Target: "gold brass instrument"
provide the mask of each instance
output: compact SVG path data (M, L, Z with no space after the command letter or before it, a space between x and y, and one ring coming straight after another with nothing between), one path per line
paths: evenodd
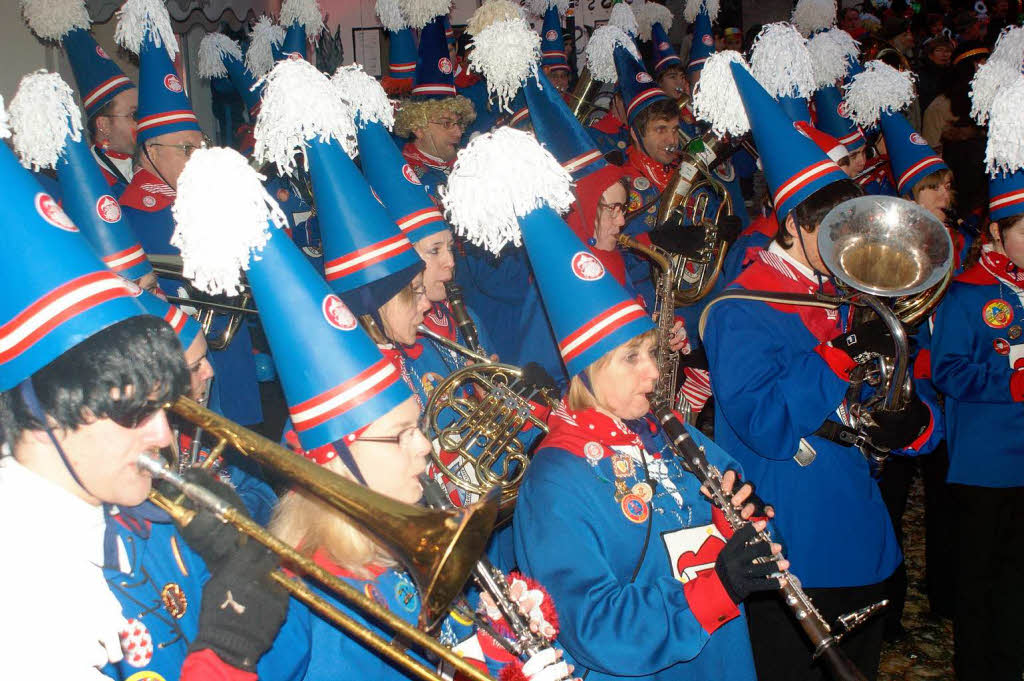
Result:
M573 89L567 93L571 104L571 110L576 119L586 127L595 122L599 114L603 115L606 109L597 103L602 91L602 86L600 82L594 80L587 67L584 67Z
M422 602L419 625L428 630L434 627L447 612L449 605L461 591L490 535L498 509L498 493L490 494L476 504L451 511L436 511L401 503L333 473L278 444L240 426L184 397L179 397L169 408L173 413L199 426L218 439L208 461L215 459L229 446L318 497L355 522L403 564L418 587ZM415 629L406 625L384 608L370 608L363 598L351 599L346 590L338 589L341 597L368 611L398 633L444 658L458 657ZM325 581L313 562L294 552L280 552L281 543L261 529L253 535L239 523L241 530L280 555L289 566L307 572L321 582ZM477 673L474 679L488 678ZM312 605L319 613L322 607Z
M683 392L676 393L679 363L679 353L670 349L670 337L675 323L674 304L674 283L672 279L671 255L654 246L649 247L624 234L620 233L617 238L618 243L625 248L636 250L652 261L661 271L661 275L657 282L657 299L654 312L657 322L657 353L656 360L659 371L659 377L651 397L651 403L669 404L682 413L687 422L690 418L692 410Z
M187 296L167 295L168 302L184 307L192 307L198 311L198 319L210 350L223 350L230 344L244 320L246 314L258 314L247 283L239 296L228 297L222 296L211 296L195 289L183 275L182 257L178 255L148 255L156 276L167 279L181 280ZM218 315L227 315L227 320L223 329L218 336L209 336Z

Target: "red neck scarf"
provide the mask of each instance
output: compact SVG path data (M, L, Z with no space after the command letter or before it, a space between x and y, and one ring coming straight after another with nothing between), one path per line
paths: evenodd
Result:
M985 249L982 254L981 259L981 264L988 272L1001 281L1012 287L1019 288L1024 287L1024 272L1019 268L1005 255L996 252L990 249Z
M668 184L672 176L675 169L673 166L660 164L635 146L630 146L627 152L628 164L638 170L657 187L658 191L664 191Z
M455 159L449 161L445 161L440 158L427 153L418 148L413 142L408 142L402 149L403 156L412 166L424 166L435 169L441 170L446 173L450 172L454 165Z

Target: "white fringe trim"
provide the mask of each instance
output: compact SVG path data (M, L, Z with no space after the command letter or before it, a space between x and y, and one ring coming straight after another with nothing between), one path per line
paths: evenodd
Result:
M178 50L177 40L174 34L166 7L161 0L127 0L117 13L118 21L114 35L116 43L137 55L140 53L142 41L147 38L158 48L164 46L170 59L174 60Z
M471 44L474 48L469 56L471 70L481 72L484 76L490 101L494 101L502 111L512 113L511 103L527 78L536 76L540 57L541 39L523 18L494 22L475 35Z
M65 150L68 138L76 142L82 140L82 116L74 98L73 90L58 74L40 70L23 77L10 104L9 112L11 129L14 133L14 148L26 169L54 168Z
M91 22L84 0L21 0L21 8L26 21L33 32L40 38L44 40L60 40L72 30L77 29L89 30Z
M228 76L228 72L224 62L224 57L232 57L241 62L243 58L240 46L236 41L221 33L217 32L205 35L200 43L198 51L198 60L197 71L200 77L208 79Z

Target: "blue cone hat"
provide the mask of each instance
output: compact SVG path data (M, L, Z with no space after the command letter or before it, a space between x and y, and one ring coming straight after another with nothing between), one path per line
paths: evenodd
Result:
M449 15L442 15L441 19L444 29L445 43L449 48L455 44L456 41Z
M454 66L450 58L445 34L444 17L438 16L421 30L414 84L412 90L413 97L428 98L439 98L456 96L454 81Z
M573 177L576 181L607 165L602 154L587 131L572 113L565 101L541 71L536 77L529 77L523 87L535 136Z
M646 70L643 64L634 57L622 45L617 45L614 49L614 59L618 80L619 89L626 107L626 112L629 125L632 126L637 115L645 108L656 101L667 100L667 96Z
M525 93L525 88L521 88L512 101L509 106L513 113L509 119L507 124L512 127L518 129L525 130L530 122L530 112Z
M846 115L845 105L839 90L835 85L829 85L816 91L814 97L816 119L816 127L834 137L852 153L866 146L866 141L863 130Z
M326 143L312 139L307 152L314 194L316 198L324 251L325 276L332 289L343 297L356 314L368 314L376 310L380 303L389 299L411 280L425 266L408 237L401 232L379 199L375 195L356 166L336 140Z
M280 48L282 58L290 54L299 54L303 59L307 58L307 44L308 40L305 26L296 21L290 24L286 29L285 37Z
M800 121L810 124L811 120L808 104L806 99L798 97L780 96L776 100L781 108L792 121L796 122Z
M393 222L407 239L413 243L449 228L441 213L426 191L418 177L395 145L392 136L379 122L360 123L357 133L362 170L371 188L384 204Z
M989 177L989 206L990 212L989 219L995 221L1005 218L1017 216L1024 214L1024 170L1018 170L1012 173L998 173Z
M415 76L417 60L417 50L414 38L410 28L404 28L396 32L390 32L389 53L389 74L391 78L398 80L407 80L411 82Z
M883 134L898 192L902 197L910 195L916 183L931 173L948 168L942 159L937 156L924 137L916 131L902 114L883 112L880 121L880 126Z
M689 53L687 72L701 71L707 58L715 53L714 38L712 31L712 21L706 9L702 6L697 15L693 25L693 35Z
M657 74L666 69L672 66L679 66L683 63L669 41L667 33L660 22L654 22L651 26L653 72Z
M565 50L563 34L557 6L552 3L547 9L544 16L541 35L541 65L556 70L570 70Z
M95 41L89 31L76 27L66 34L62 39L87 117L91 118L104 106L119 93L135 87L134 83L127 77L110 57Z
M816 191L833 182L847 179L845 172L834 162L808 137L799 131L795 123L771 96L741 64L731 63L732 72L751 126L751 130L756 146L760 152L768 186L771 190L777 215L781 223L796 206Z
M261 99L261 88L254 88L258 79L251 73L242 60L233 55L222 51L220 57L230 81L243 100L251 116L255 116L258 112Z
M194 341L196 337L202 333L202 328L198 321L184 312L181 308L162 299L146 291L142 291L138 298L139 302L148 314L163 318L174 331L178 337L183 349L187 350Z
M0 207L0 222L5 225L5 262L2 268L6 279L5 294L0 297L0 390L10 389L76 345L98 332L125 319L147 314L136 298L142 289L120 277L105 266L67 215L4 145L0 145L0 175L3 179L6 199Z

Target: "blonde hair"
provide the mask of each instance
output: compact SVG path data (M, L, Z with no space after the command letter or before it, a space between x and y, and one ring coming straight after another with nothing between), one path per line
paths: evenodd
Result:
M402 138L412 138L414 130L425 128L430 121L435 119L440 115L448 113L455 115L465 125L471 124L476 118L476 113L471 101L462 95L440 99L429 99L425 100L411 99L401 101L399 109L395 115L395 122L393 128L394 134Z
M916 183L912 190L912 194L914 201L918 200L921 192L926 189L936 189L948 180L952 180L952 171L948 167L935 171L927 175ZM951 205L955 197L951 190Z
M304 489L296 487L287 492L278 502L268 528L270 532L305 556L310 557L319 550L324 551L332 562L362 578L371 576L368 565L392 566L396 564L389 554L338 511ZM353 477L341 460L335 457L324 465L326 469L354 481Z
M588 389L583 380L578 374L572 377L567 395L566 402L570 409L577 411L596 408L604 406L600 396L595 394L592 390ZM638 347L649 341L657 341L657 329L652 329L635 337L611 350L583 370L587 377L587 381L592 387L594 373L602 370L610 364L614 352L620 347L625 347L630 349Z

